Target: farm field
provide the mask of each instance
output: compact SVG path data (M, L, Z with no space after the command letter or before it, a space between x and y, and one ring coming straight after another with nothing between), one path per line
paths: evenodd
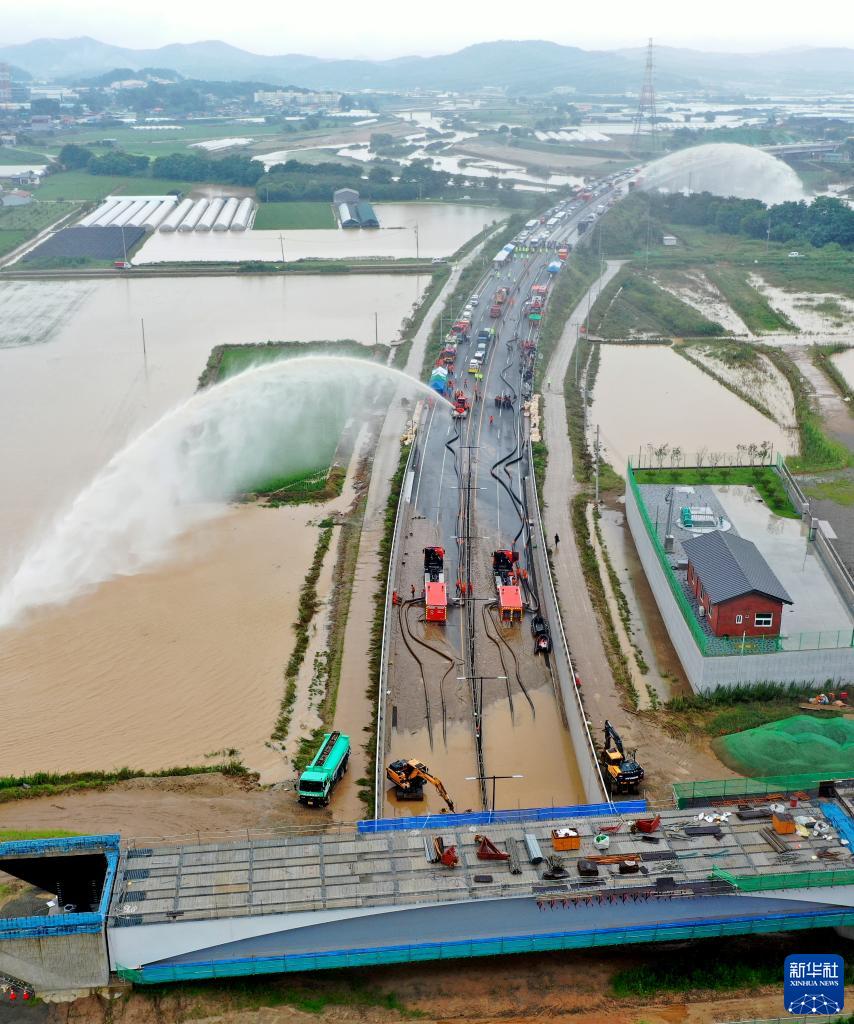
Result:
M38 188L38 196L40 200L99 200L112 193L122 193L128 195L164 195L173 191L187 191L199 187L202 183L186 182L152 178L144 176L101 176L79 171L68 171L48 176Z
M20 165L32 163L34 165L42 165L49 162L49 158L45 153L41 153L15 147L0 146L0 165Z
M253 225L254 229L334 229L337 223L330 204L323 202L275 202L260 204Z
M46 203L34 202L26 207L0 208L0 256L5 255L49 225L75 209L78 204L68 202Z

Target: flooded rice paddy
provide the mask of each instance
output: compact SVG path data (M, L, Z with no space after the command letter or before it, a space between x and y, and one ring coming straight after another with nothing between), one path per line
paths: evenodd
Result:
M704 448L709 452L736 453L738 445L773 443L775 453L791 454L796 451L796 437L766 417L666 346L658 345L602 345L600 366L588 419L591 429L600 426L604 455L618 473L624 474L628 459L648 450L648 445L678 447L688 456Z
M62 606L35 610L18 627L0 630L0 696L8 729L17 741L0 749L0 774L48 770L108 769L123 765L146 768L203 762L205 753L236 746L250 766L270 780L290 774L280 755L266 747L282 694L282 669L292 650L298 593L316 544L318 507L267 509L244 506L206 523L179 542L177 557L144 573L120 577ZM0 505L0 582L8 578L29 548L120 448L193 393L211 348L217 344L347 337L372 344L377 311L380 341L392 340L426 284L427 277L358 275L347 277L153 279L57 282L3 282L0 286L0 431L9 442L0 447L4 500ZM344 508L353 495L346 493L333 506ZM142 318L145 324L146 352L142 346Z
M126 442L195 390L197 380L214 345L229 343L348 338L373 344L376 310L379 341L396 339L401 321L421 295L428 278L406 275L348 277L137 279L67 282L3 282L0 287L0 426L3 436L16 441L0 449L0 467L7 497L0 507L0 577L28 541ZM144 319L146 354L141 345Z
M355 259L381 257L398 259L448 257L487 225L506 216L506 212L498 208L463 204L417 203L378 204L374 205L381 227L376 229L292 230L254 230L245 232L199 233L195 232L165 234L156 231L132 259L137 264L189 261L295 261L303 259Z
M239 749L247 764L270 778L290 775L280 756L266 746L282 696L282 668L291 653L299 587L312 557L318 531L309 524L317 512L310 507L270 509L245 506L205 525L182 541L176 560L152 572L116 579L62 607L41 609L18 628L2 630L0 646L0 695L6 733L16 741L0 745L0 775L53 771L108 770L124 766L153 769L182 764L204 764L206 754L232 747Z
M836 364L850 388L854 389L854 347L832 357L835 364Z

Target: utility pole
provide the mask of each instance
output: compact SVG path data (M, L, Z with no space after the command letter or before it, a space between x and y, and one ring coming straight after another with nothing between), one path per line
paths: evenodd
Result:
M653 42L651 37L648 41L645 72L634 122L633 134L630 148L632 152L636 152L640 146L643 125L645 120L649 120L650 130L650 147L654 152L657 148L656 101L654 83L654 67Z
M419 228L417 222L414 228L415 237L416 253L416 259L420 259L419 242Z
M375 346L378 345L378 312L375 311L374 317L375 321Z
M281 250L281 255L282 263L285 263L285 258L283 241L283 237L281 233L279 233L280 246Z
M594 451L595 459L595 504L598 508L599 502L599 463L600 429L598 423L596 427Z
M141 318L141 327L142 347L144 360L147 364L147 358L146 341L144 325L144 318Z

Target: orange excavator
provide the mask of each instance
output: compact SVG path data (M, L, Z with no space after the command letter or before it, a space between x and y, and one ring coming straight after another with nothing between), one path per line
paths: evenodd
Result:
M447 805L450 811L454 812L454 804L440 779L432 775L425 764L415 759L405 760L401 759L392 762L387 767L386 772L387 778L394 784L396 799L401 800L422 800L424 796L423 790L426 783L432 784Z

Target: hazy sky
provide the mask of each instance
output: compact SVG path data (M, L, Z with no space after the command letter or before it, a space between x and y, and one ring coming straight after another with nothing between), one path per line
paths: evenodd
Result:
M4 45L41 37L66 37L86 35L121 46L144 47L217 38L259 53L301 52L330 57L382 57L449 52L471 43L499 38L543 38L590 49L643 44L649 35L662 45L747 51L802 45L854 46L854 7L849 0L815 0L807 6L794 0L717 0L712 4L692 4L682 0L608 0L604 3L543 3L532 6L511 0L434 0L427 4L405 4L397 0L370 0L366 3L325 0L315 5L286 0L255 0L244 7L221 0L148 0L143 4L127 4L109 0L29 0L3 4L2 37Z

